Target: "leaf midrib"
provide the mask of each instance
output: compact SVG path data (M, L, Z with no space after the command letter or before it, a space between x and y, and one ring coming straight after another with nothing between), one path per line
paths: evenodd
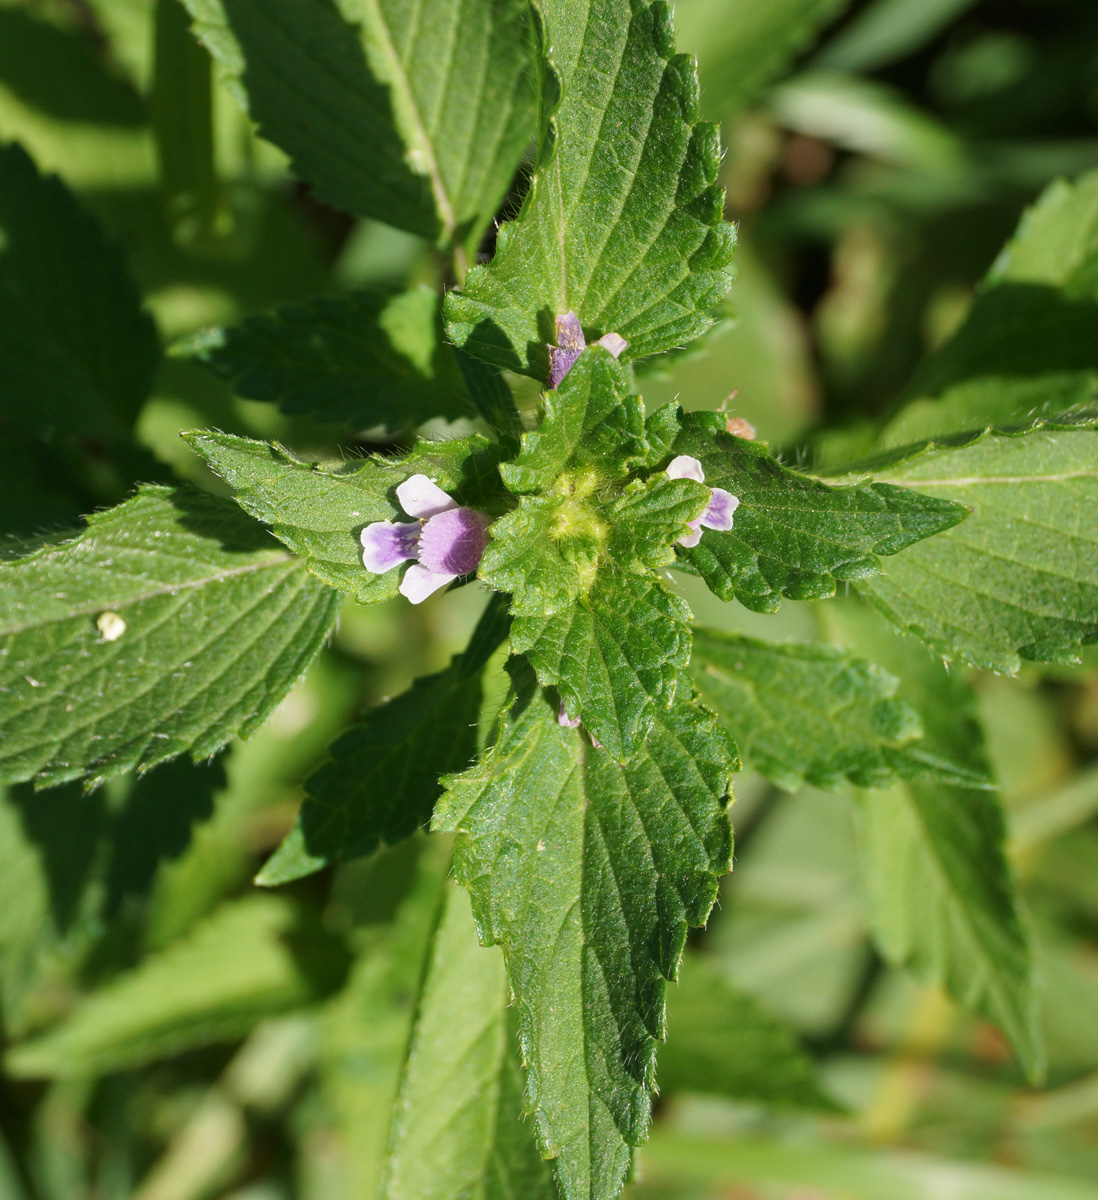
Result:
M457 227L456 214L444 181L434 149L414 96L408 76L400 59L377 0L363 0L363 4L375 26L379 44L390 67L390 80L411 122L427 171L427 175L443 227L444 236L448 242Z

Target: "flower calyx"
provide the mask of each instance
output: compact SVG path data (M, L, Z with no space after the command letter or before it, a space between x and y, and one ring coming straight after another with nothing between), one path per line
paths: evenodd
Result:
M555 318L557 344L548 346L549 371L548 386L550 390L556 389L587 346L582 327L576 313L570 311ZM619 358L629 343L617 333L611 331L598 339L594 344L603 347L615 358Z

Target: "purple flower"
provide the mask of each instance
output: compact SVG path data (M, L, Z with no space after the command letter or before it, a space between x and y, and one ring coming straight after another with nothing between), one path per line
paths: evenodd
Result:
M575 313L570 310L563 315L555 317L557 345L548 347L549 369L548 388L556 388L581 354L587 347L582 327ZM603 347L617 359L627 347L627 343L616 331L603 335L595 344Z
M413 522L380 521L366 526L361 533L364 566L372 573L383 574L406 560L415 560L404 575L398 589L412 604L419 604L434 592L461 576L476 571L487 542L488 516L478 510L460 506L425 475L417 473L398 485L395 492L406 514L418 519Z
M697 546L701 538L701 528L704 527L720 531L730 531L733 526L733 515L740 502L738 498L722 488L711 488L709 504L700 517L689 523L692 533L686 537L679 539L677 544L687 547ZM666 474L673 479L685 478L704 483L704 470L700 461L691 456L681 455L672 460L666 469Z

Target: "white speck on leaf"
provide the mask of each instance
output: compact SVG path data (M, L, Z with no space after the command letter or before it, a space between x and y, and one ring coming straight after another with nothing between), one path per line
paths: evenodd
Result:
M96 624L105 642L112 642L118 640L125 632L127 627L125 621L118 613L111 611L106 611L97 618Z

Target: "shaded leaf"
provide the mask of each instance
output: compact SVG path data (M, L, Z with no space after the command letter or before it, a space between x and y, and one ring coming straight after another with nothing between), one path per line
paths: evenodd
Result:
M336 422L359 429L380 425L393 429L408 429L436 416L452 419L473 414L467 389L450 348L443 344L437 294L425 284L406 292L360 291L348 296L321 297L265 315L250 316L240 327L205 331L176 349L200 361L246 398L277 403L286 414L307 414L322 422Z
M196 31L222 69L225 80L259 125L261 133L288 153L296 172L332 205L400 227L444 244L474 243L503 198L534 127L536 101L527 61L528 16L520 0L430 0L413 10L396 0L365 4L320 0L303 7L297 0L186 0Z
M333 862L359 858L383 843L393 845L429 822L434 805L441 792L440 776L465 769L475 755L484 666L507 633L508 623L503 596L493 596L467 649L440 672L417 680L409 690L370 709L362 720L333 743L330 758L306 783L306 796L295 825L256 879L261 885L274 886L311 873Z
M523 1120L523 1086L502 953L479 945L467 895L457 887L446 887L429 963L423 982L390 1140L390 1153L382 1195L388 1200L454 1200L473 1195L489 1200L557 1200L551 1170L537 1152L532 1122Z
M288 900L261 894L226 904L186 939L151 957L90 996L62 1023L44 1035L10 1050L5 1059L6 1070L21 1078L56 1078L77 1077L137 1066L186 1049L235 1039L250 1031L261 1017L293 1009L330 993L341 981L347 965L340 949L318 925L305 919Z
M975 301L960 329L918 372L906 391L908 402L884 430L882 445L900 446L922 438L1052 416L1092 402L1098 393L1098 172L1091 172L1074 183L1055 181L1026 214L983 281Z
M754 999L732 987L706 957L691 953L684 960L677 985L668 990L668 1041L660 1050L657 1077L662 1092L682 1090L706 1092L776 1105L827 1109L835 1107L820 1090L811 1058L801 1049L791 1028L764 1011Z
M155 326L143 309L118 248L109 243L98 224L55 176L42 176L20 145L0 145L0 412L9 422L117 437L131 426L151 387L159 353Z
M543 1154L553 1158L560 1193L568 1198L615 1195L630 1164L630 1148L643 1140L649 1119L656 1039L664 1035L664 981L675 976L688 926L704 922L716 897L717 877L730 866L731 841L727 813L733 757L727 741L683 689L673 709L661 711L646 742L623 767L557 721L556 704L541 693L520 659L515 666L517 696L492 750L470 771L451 778L435 816L435 828L458 831L454 873L470 890L482 941L502 944L518 1012L530 1101Z
M91 517L84 533L0 566L0 779L51 784L89 774L94 782L188 752L197 760L212 755L235 734L246 736L267 718L317 652L334 623L340 597L309 578L302 566L228 502L193 490L146 487L125 504Z
M952 761L923 745L923 722L918 711L896 695L901 680L882 667L839 649L814 644L766 642L743 636L695 628L691 673L698 691L734 735L748 765L786 790L795 791L806 782L816 787L835 788L846 778L861 787L874 788L889 786L897 777L980 787L989 785L986 773Z
M720 154L717 128L697 124L698 84L690 58L675 54L667 7L641 0L549 0L538 7L544 112L551 114L543 129L530 191L518 219L501 227L492 263L469 271L463 289L447 297L448 328L456 343L487 362L547 379L546 343L555 342L554 317L574 310L590 340L614 330L628 341L627 357L636 358L671 348L696 336L712 323L707 311L727 290L734 233L723 220L723 191L716 182Z
M780 75L797 53L807 48L820 30L843 11L848 0L743 0L732 7L717 0L689 0L674 7L679 42L686 51L697 54L702 88L702 110L709 119L724 119L754 99L772 79Z
M1038 1003L1028 928L1022 919L1015 881L1004 852L1004 815L994 792L921 782L912 782L860 796L862 869L875 938L884 956L893 964L906 964L923 980L944 985L957 1000L995 1023L1011 1042L1022 1068L1032 1080L1041 1077L1044 1054L1037 1017ZM831 636L851 644L903 676L903 690L924 718L925 744L937 754L978 774L989 771L975 695L960 672L950 672L912 639L897 637L873 611L861 605L839 604L827 608Z

